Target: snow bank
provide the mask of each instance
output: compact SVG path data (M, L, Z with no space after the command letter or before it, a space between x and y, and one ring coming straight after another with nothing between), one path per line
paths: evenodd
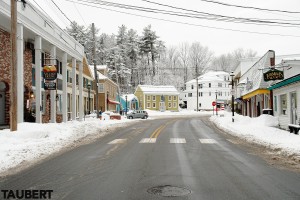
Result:
M300 155L300 135L291 134L289 131L278 129L278 119L270 115L262 115L256 118L252 118L235 114L234 119L234 123L232 123L232 114L229 112L224 112L224 117L211 116L210 119L212 121L220 128L226 131L235 136L243 138L250 142L253 142L258 144L263 145L272 149L279 149L283 152L289 155L295 154Z

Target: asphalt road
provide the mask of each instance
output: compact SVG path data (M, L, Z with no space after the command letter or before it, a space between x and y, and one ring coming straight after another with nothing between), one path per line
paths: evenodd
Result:
M123 200L132 199L136 200L151 199L179 199L211 200L225 199L236 200L249 199L254 200L265 199L280 200L291 199L300 200L300 173L279 169L270 165L258 156L251 154L247 150L227 139L225 135L219 133L211 127L210 123L205 117L193 118L177 118L150 120L145 120L126 128L122 128L90 144L81 146L17 174L4 178L0 182L0 190L53 190L52 199L87 200L91 199L100 200Z

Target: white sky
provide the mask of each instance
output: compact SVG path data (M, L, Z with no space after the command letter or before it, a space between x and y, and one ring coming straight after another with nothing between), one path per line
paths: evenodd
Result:
M128 29L132 28L142 35L143 28L150 24L161 40L166 41L166 46L175 45L185 42L191 43L198 40L202 45L206 46L217 55L230 52L238 48L252 49L258 52L258 56L261 56L269 50L275 50L276 55L296 54L300 53L299 49L300 39L300 25L296 28L289 27L275 26L248 25L237 23L219 22L215 21L165 15L116 8L107 6L97 5L102 8L109 9L166 20L170 20L179 22L200 25L194 26L152 19L124 14L79 4L78 2L84 3L84 1L95 1L93 0L53 0L70 19L86 26L95 23L96 27L100 29L100 33L117 34L118 27L124 24ZM251 18L290 20L288 22L300 24L300 18L300 14L283 13L266 11L257 11L253 9L245 9L226 6L205 2L201 0L151 0L151 1L187 9L236 17ZM300 0L242 0L213 0L215 1L244 6L249 6L269 9L284 10L300 12ZM38 3L58 24L64 28L70 23L54 5L51 0L29 0L35 4L34 1ZM158 9L171 10L171 8L154 5L140 0L108 0L106 1ZM293 35L299 37L254 34L206 28L200 26L208 26L226 29L234 29L244 31L248 31L286 35ZM185 12L187 11L173 9L173 11L180 12Z
M0 176L10 171L9 169L23 163L26 165L40 160L60 151L70 145L73 146L80 145L80 141L85 137L84 143L87 141L93 141L110 133L114 130L114 127L122 127L138 121L140 123L145 120L139 119L130 120L122 117L122 120L109 120L108 116L103 114L106 120L101 120L94 118L86 118L83 122L75 121L70 121L66 123L49 123L45 124L31 123L22 123L18 124L18 131L12 132L8 129L0 130ZM278 119L270 115L262 115L256 118L252 118L235 114L235 123L230 122L232 119L231 112L219 111L218 117L214 115L209 118L220 128L231 134L244 139L249 142L256 143L274 149L292 158L299 159L300 151L300 136L274 127L278 125ZM196 116L211 115L213 112L200 112L183 110L179 112L160 112L148 110L149 116L148 120L156 119L167 116L177 116L192 115ZM127 139L123 137L113 139ZM224 117L219 116L223 113ZM216 141L217 143L223 141Z

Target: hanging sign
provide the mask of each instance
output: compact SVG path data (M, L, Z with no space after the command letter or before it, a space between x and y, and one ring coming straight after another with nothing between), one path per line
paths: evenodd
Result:
M264 76L264 81L282 80L284 79L284 75L283 71L278 70L274 69L272 69L263 74Z
M43 68L44 78L45 80L49 80L51 81L56 80L57 76L57 69L55 65L45 65Z
M56 90L56 81L45 81L44 84L44 89L47 90Z

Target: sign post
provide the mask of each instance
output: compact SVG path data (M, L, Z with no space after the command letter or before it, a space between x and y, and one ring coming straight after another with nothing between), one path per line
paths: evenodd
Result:
M214 101L212 102L213 110L213 116L214 114L214 107L216 104L216 102Z

